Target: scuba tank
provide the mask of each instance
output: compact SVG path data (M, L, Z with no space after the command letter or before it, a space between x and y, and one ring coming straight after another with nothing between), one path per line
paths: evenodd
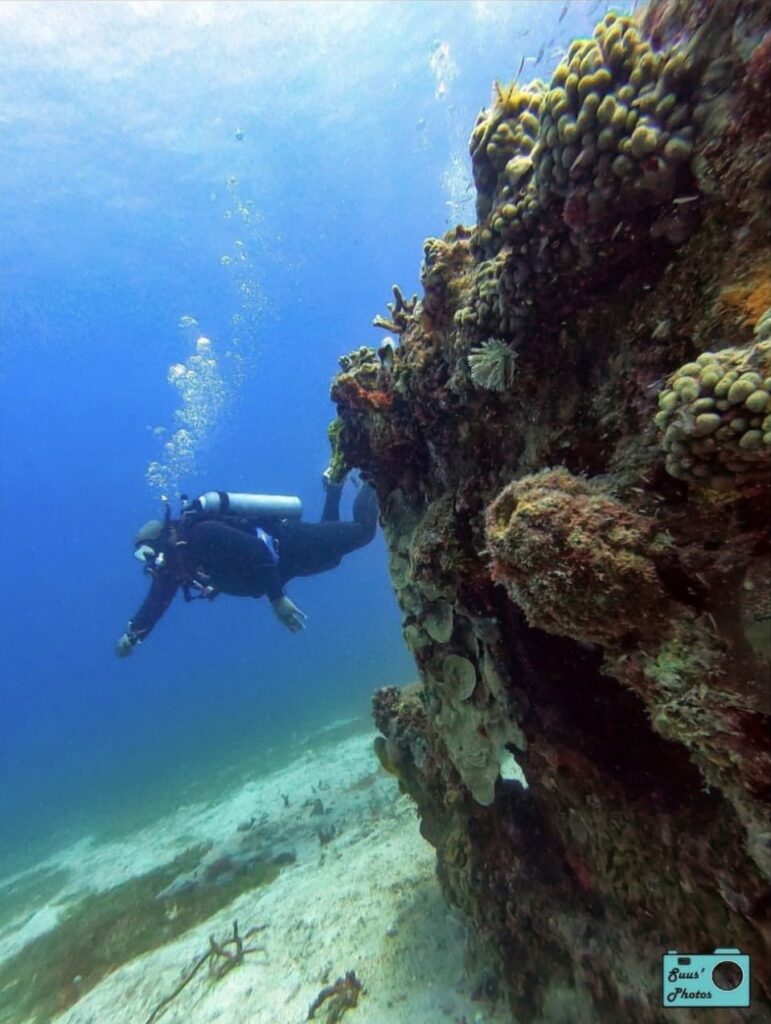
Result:
M216 517L233 516L249 519L299 519L302 515L302 502L298 497L290 496L209 491L195 499L185 507L185 511Z

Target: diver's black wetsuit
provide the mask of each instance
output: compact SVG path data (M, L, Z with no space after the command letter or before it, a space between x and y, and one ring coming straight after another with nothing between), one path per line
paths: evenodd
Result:
M369 486L362 485L353 504L353 522L339 522L340 488L329 488L320 523L283 520L263 524L278 557L272 557L270 546L253 532L213 519L193 520L189 523L170 522L170 539L163 547L164 565L152 570L153 580L149 593L129 625L132 642L144 640L168 608L180 586L185 586L187 598L191 590L199 592L196 596L213 597L220 593L259 598L266 595L272 602L282 597L285 584L294 577L314 575L336 567L346 554L369 543L376 533L378 510L375 494Z

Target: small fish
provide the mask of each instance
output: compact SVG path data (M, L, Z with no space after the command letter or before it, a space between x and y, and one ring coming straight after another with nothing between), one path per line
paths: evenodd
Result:
M678 197L673 200L673 204L678 205L686 204L692 202L696 201L701 197L698 195L692 195L688 196Z
M568 10L569 4L565 3L562 8L559 16L558 23L561 23L566 15Z
M235 133L234 136L235 140L240 141L242 141L244 137L244 133L242 129L238 128Z
M543 57L545 50L545 45L542 45L539 50L537 56L535 60L535 67L537 67Z
M388 337L378 350L378 356L383 367L389 371L393 370L395 359L395 346L392 338Z
M667 319L661 319L658 323L651 336L655 340L668 340L671 335L671 320Z
M518 78L521 74L525 63L525 59L526 58L522 57L517 73L515 77Z

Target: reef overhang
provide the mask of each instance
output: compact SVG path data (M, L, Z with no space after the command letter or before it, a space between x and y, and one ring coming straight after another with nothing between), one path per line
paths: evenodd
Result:
M420 686L375 695L379 757L417 802L423 835L436 847L439 876L447 899L467 912L490 950L517 1019L651 1022L669 1019L661 1004L661 954L671 948L700 953L731 945L754 957L753 1008L722 1011L724 1021L768 1019L770 992L765 988L771 935L771 751L769 747L771 608L771 38L768 5L740 0L700 0L687 4L653 3L633 19L608 13L589 40L576 40L547 83L496 85L492 104L478 118L469 144L477 193L477 223L426 241L421 276L424 294L407 301L396 287L388 316L376 320L399 340L346 355L331 392L340 418L333 433L340 462L359 468L377 490L404 635L420 672ZM680 1019L697 1021L699 1010L685 1008Z

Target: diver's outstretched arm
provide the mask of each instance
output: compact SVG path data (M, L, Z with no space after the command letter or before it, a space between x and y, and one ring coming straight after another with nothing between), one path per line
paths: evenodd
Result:
M137 644L143 642L168 608L178 589L178 582L172 573L165 573L154 577L148 594L135 616L129 621L126 632L120 637L115 646L116 656L123 657L130 655Z

